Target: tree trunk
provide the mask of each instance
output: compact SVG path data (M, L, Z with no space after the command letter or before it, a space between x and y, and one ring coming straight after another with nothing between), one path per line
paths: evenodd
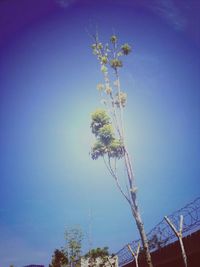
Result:
M184 247L182 237L179 237L179 240L181 248L182 255L185 267L187 267L187 258Z
M148 240L145 232L144 225L141 218L140 213L139 213L137 205L136 204L136 208L132 208L132 212L136 222L137 228L138 228L142 243L143 248L144 250L146 262L148 267L153 267L153 266L149 249Z
M138 207L136 199L136 188L134 185L135 179L134 174L132 168L131 159L130 161L129 155L127 149L125 149L125 163L128 177L130 189L131 203L131 207L132 213L135 219L136 224L141 238L142 244L144 250L146 262L148 267L153 267L149 248L148 241L145 231L144 226Z
M138 262L138 257L135 257L135 259L136 267L139 267Z

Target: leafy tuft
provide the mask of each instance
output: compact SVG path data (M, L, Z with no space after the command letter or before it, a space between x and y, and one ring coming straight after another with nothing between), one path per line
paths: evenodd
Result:
M100 140L101 141L103 145L108 146L114 139L114 133L113 128L111 124L107 124L105 125L99 129L98 135Z
M126 55L130 54L131 50L131 46L129 44L125 43L125 44L121 46L121 50L124 55Z
M92 113L91 117L92 117L91 127L92 129L92 133L96 135L94 136L97 136L99 131L101 127L110 123L110 118L107 114L105 110L99 109L96 110L96 111Z
M115 69L116 69L123 66L122 61L118 59L114 59L110 61L110 66Z

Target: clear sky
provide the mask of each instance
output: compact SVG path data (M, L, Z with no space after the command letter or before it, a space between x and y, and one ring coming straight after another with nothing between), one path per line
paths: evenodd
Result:
M54 249L64 245L64 231L67 226L80 225L85 233L83 250L88 251L87 233L89 228L89 211L92 210L92 246L109 246L111 252L116 252L133 239L138 238L138 234L128 206L116 188L112 179L107 173L101 161L91 161L89 154L91 144L90 123L90 114L96 107L100 107L96 84L102 81L102 75L90 48L91 42L86 30L94 31L97 24L101 41L107 41L113 32L117 34L122 42L129 42L133 48L132 54L126 58L121 75L122 86L128 95L128 105L125 112L125 116L129 149L134 159L134 166L139 190L138 195L142 215L147 232L166 215L182 207L200 194L199 178L200 164L200 74L200 44L199 13L200 5L198 1L174 0L163 1L153 0L132 1L124 0L97 1L87 0L78 1L32 0L5 0L0 2L0 170L0 267L6 267L13 263L15 267L21 267L31 263L48 265Z

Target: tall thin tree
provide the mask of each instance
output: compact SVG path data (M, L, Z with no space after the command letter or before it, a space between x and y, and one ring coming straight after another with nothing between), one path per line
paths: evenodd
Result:
M122 59L123 56L127 56L131 51L131 46L128 44L119 45L118 39L116 35L112 35L109 43L104 44L99 41L98 33L94 35L92 35L94 43L92 45L93 54L96 56L100 64L100 68L103 75L103 82L98 84L96 88L100 91L101 99L105 106L105 109L99 109L92 113L91 119L92 117L91 128L92 132L95 136L96 140L91 150L91 157L95 160L102 157L106 167L111 175L114 179L119 190L130 206L133 215L140 235L146 259L147 265L151 267L153 266L150 253L148 242L143 223L139 210L137 202L137 188L135 184L135 176L131 159L126 142L124 122L124 109L126 105L127 98L127 94L121 89L121 85L119 71L123 66ZM117 170L117 161L122 159L126 170L126 176L128 181L127 192L122 187L119 180L119 173Z
M66 248L69 262L70 266L73 267L75 266L75 262L76 262L80 261L81 255L82 242L83 238L83 234L82 229L78 226L74 226L76 227L68 228L65 232Z

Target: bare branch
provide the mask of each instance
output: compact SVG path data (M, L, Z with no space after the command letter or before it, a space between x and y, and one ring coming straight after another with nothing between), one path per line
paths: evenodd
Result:
M129 198L125 193L122 188L119 182L117 175L113 170L111 164L109 156L108 159L108 165L106 162L105 157L104 160L105 163L107 168L112 176L115 180L117 186L121 193L125 198L128 202L131 207L132 205L131 200Z
M164 217L167 222L170 226L172 230L173 230L177 237L178 237L181 248L182 255L184 262L185 267L187 267L187 257L185 251L183 242L182 238L183 222L183 215L180 215L180 226L179 230L180 228L179 232L177 231L175 227L172 223L167 216Z
M180 235L182 235L183 225L183 215L180 215L180 226L179 231Z
M111 170L104 157L103 155L103 160L106 167L111 175L112 177L113 175L112 170Z
M135 260L136 266L137 267L138 267L138 258L140 247L140 243L139 241L136 252L134 252L129 244L127 246Z
M117 159L115 157L114 159L114 170L116 174L117 170L117 161L116 163Z
M167 216L164 216L165 219L171 228L174 232L177 237L179 237L179 233L173 224Z
M140 246L140 242L138 243L137 251L136 252L138 256L139 253L141 244Z
M122 139L124 143L125 134L124 136L125 133L124 128L123 110L123 108L121 102L121 101L119 101L120 115L120 126L122 127L120 127L122 131ZM117 80L117 86L118 94L120 97L121 89L120 80L119 76L118 71L119 70L115 69L115 73Z
M127 246L134 258L135 258L135 254L130 245L128 244Z
M127 182L126 185L127 194L131 202L131 197L129 188L128 187Z

